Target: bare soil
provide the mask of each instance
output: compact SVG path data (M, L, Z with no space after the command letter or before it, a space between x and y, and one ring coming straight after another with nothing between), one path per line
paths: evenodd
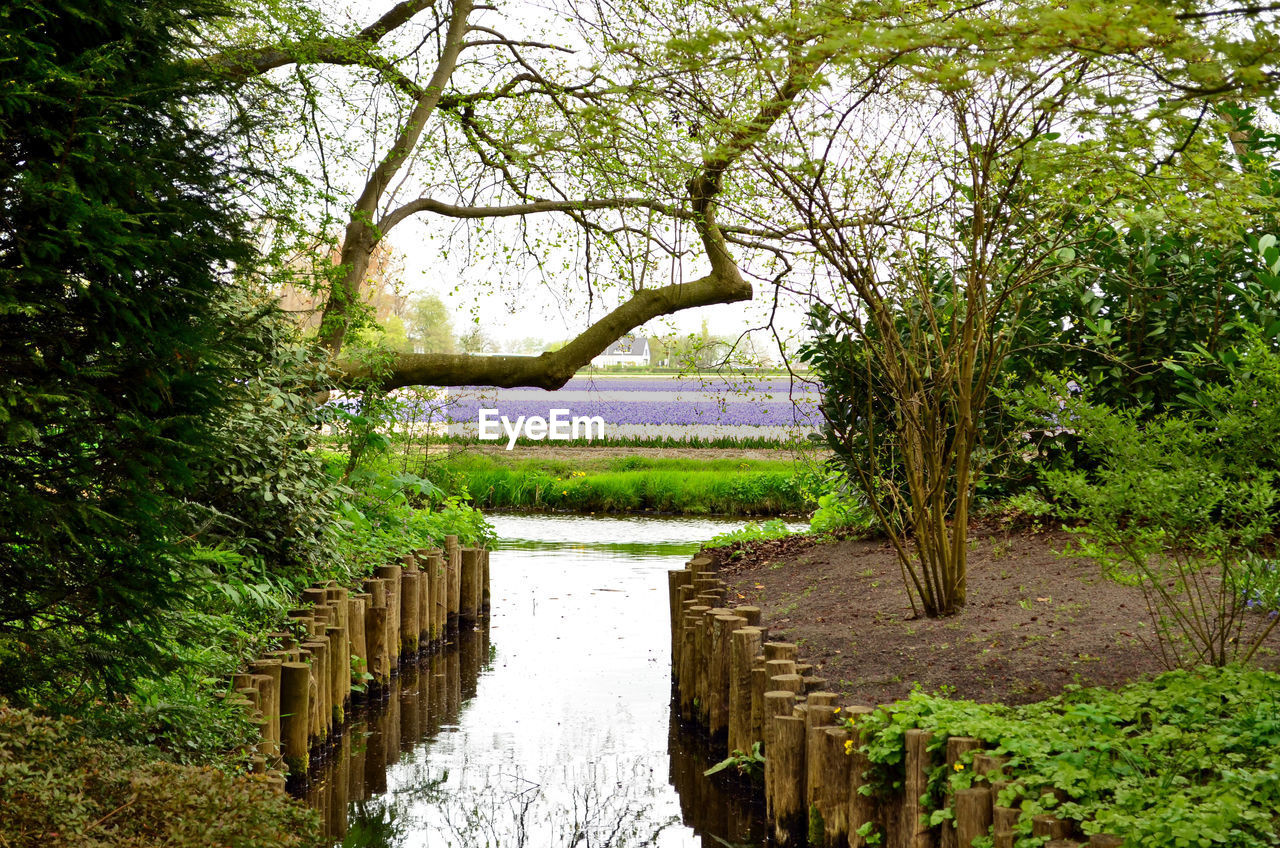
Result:
M917 683L928 692L945 691L957 697L987 702L1024 703L1058 694L1068 684L1114 685L1163 672L1142 590L1106 580L1092 560L1060 556L1070 537L1062 531L1011 531L979 527L971 536L965 608L955 616L940 619L914 618L896 555L888 542L878 539L816 543L804 536L711 551L722 560L722 572L736 604L759 604L771 639L795 642L830 691L842 692L851 703L874 705L906 697ZM1276 668L1280 634L1278 627L1260 653L1263 666Z

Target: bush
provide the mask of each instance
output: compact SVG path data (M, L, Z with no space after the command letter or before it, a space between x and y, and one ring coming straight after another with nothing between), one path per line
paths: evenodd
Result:
M955 792L976 784L968 764L949 770L941 764L948 736L973 736L988 743L989 753L1010 757L1005 773L1017 781L1000 793L997 804L1022 808L1017 835L1029 840L1033 816L1046 812L1081 823L1085 834L1102 832L1122 835L1127 845L1155 848L1210 845L1251 848L1274 845L1280 785L1280 676L1270 672L1205 668L1193 673L1177 671L1117 690L1075 689L1043 702L1016 707L960 701L918 693L856 721L868 730L873 784L881 794L902 786L906 730L917 728L931 731L934 760L929 779L929 806L938 811L946 788ZM1071 799L1058 804L1050 789L1062 790ZM933 813L935 823L950 815L940 811Z
M214 845L235 848L286 847L320 845L317 815L300 803L276 792L264 778L230 775L214 769L179 765L159 759L145 749L85 737L73 721L45 718L0 704L0 839L0 843L13 848L44 848L53 844L78 848L139 848L156 845L198 848Z
M1076 530L1083 552L1099 561L1110 578L1142 586L1156 627L1159 651L1170 667L1248 661L1276 620L1249 610L1266 572L1259 567L1280 515L1276 486L1280 465L1280 356L1259 342L1240 355L1241 367L1222 384L1203 388L1196 411L1145 417L1141 410L1113 411L1059 389L1056 396L1040 391L1037 403L1078 434L1089 465L1083 469L1045 471L1042 478L1064 514L1084 521Z

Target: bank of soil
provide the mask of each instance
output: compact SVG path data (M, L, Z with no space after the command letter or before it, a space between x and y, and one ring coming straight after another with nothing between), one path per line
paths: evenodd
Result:
M1070 538L1062 531L1010 532L988 527L974 532L969 556L968 602L960 614L944 619L913 618L897 558L889 542L879 539L815 543L805 536L715 550L725 560L722 571L736 603L761 605L770 638L796 642L831 690L844 693L850 702L874 705L906 697L917 682L926 692L949 691L956 697L988 702L1025 703L1058 694L1068 684L1113 685L1164 671L1151 636L1152 628L1141 590L1106 580L1092 560L1060 556ZM1260 664L1272 669L1280 665L1280 626L1262 649Z

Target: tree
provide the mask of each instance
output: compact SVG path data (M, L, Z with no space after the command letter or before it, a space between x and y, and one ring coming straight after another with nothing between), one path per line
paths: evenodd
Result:
M447 308L438 295L428 293L412 298L406 311L407 332L414 353L453 353L456 348L452 320Z
M555 248L579 254L583 266L562 271L582 282L564 287L569 300L607 310L560 350L535 357L476 357L463 353L403 354L375 376L386 389L415 383L559 386L613 341L653 318L691 307L749 299L751 273L774 285L787 250L805 230L805 221L777 225L770 195L750 179L745 160L790 128L794 106L822 93L827 63L856 58L859 90L872 90L887 68L908 69L939 54L1013 68L1044 57L1071 55L1109 62L1130 75L1089 118L1095 128L1129 133L1136 154L1153 163L1178 154L1183 139L1194 137L1214 99L1251 96L1274 85L1277 36L1266 24L1274 6L1225 7L1202 0L1067 5L1051 0L1014 4L933 2L869 3L847 8L820 2L747 5L722 2L570 3L543 21L521 20L469 1L400 0L380 16L353 26L300 6L217 34L224 48L204 60L246 87L253 109L276 109L283 128L306 116L296 136L254 140L253 146L322 166L306 183L323 187L313 205L342 218L343 240L324 310L321 340L331 354L340 357L373 251L398 227L418 216L466 227L469 240L486 237L513 278L528 269L551 281L564 261ZM1167 125L1184 133L1135 134L1129 92L1142 99L1143 119L1178 117ZM368 380L369 367L339 358L346 381ZM696 257L703 274L684 282L680 266ZM357 136L322 129L334 125L360 131ZM538 32L568 18L571 27ZM566 229L538 223L560 217Z
M446 4L405 0L366 25L350 30L303 9L263 25L253 21L219 34L226 47L204 61L231 79L247 82L256 107L271 103L294 115L299 105L279 96L298 95L305 115L351 99L353 87L364 86L396 104L378 115L390 132L344 148L343 155L367 160L370 166L351 169L342 246L324 309L319 341L337 357L351 328L370 256L389 233L415 215L482 224L511 219L518 222L499 249L515 255L507 242L527 245L540 239L533 218L560 215L576 229L585 258L588 299L608 290L617 303L564 347L535 357L480 357L464 353L404 353L375 378L386 389L413 384L479 384L557 387L620 336L654 317L697 306L748 299L753 291L730 255L728 236L716 219L727 174L802 93L818 59L801 56L790 69L772 70L723 100L724 113L693 139L683 121L654 121L671 103L670 66L652 64L655 47L629 48L635 34L666 40L660 25L668 12L689 19L679 8L576 9L577 41L605 44L605 50L588 58L560 61L566 51L537 38L503 34L490 9L462 0ZM344 143L306 126L297 142L323 164L333 160L326 145ZM680 280L679 262L690 230L706 272L694 280ZM726 7L695 10L698 26L740 19L752 25L751 14ZM341 198L340 176L328 171L310 184L330 187L317 204ZM367 364L341 359L339 367L349 382L374 376ZM664 258L674 283L653 284ZM738 64L737 51L728 50L713 62L725 66ZM620 269L618 279L600 280L600 263ZM278 138L251 144L280 147ZM262 33L283 31L269 44Z
M965 602L968 521L975 491L998 432L984 432L984 414L1006 357L1019 338L1026 303L1050 280L1077 267L1077 249L1090 215L1117 215L1134 206L1158 206L1174 216L1187 214L1200 190L1213 186L1222 197L1215 226L1238 221L1257 189L1252 175L1233 172L1218 152L1227 136L1223 122L1208 117L1216 107L1210 91L1194 106L1158 101L1159 93L1186 90L1176 56L1140 39L1138 64L1079 8L1065 17L1047 4L938 17L891 43L902 60L889 71L873 50L830 63L825 94L798 110L790 125L790 142L758 150L773 189L792 206L797 235L811 251L816 340L805 352L826 383L825 409L833 447L850 478L864 493L897 550L914 609L930 616L954 614ZM1143 22L1177 26L1198 18L1136 6ZM959 25L970 52L940 49ZM1119 103L1155 128L1141 138ZM1064 43L1042 26L1051 19L1063 23ZM1145 168L1135 171L1130 162L1145 149ZM1183 47L1197 42L1187 26L1182 26ZM1081 37L1097 52L1079 51Z
M1047 181L1032 186L1029 174L1048 173L1061 152L1046 138L1065 108L1064 86L1078 71L1071 62L1055 67L1035 67L1016 77L996 72L950 92L897 90L896 125L915 129L890 156L852 144L823 162L824 179L818 188L800 176L783 188L797 209L808 210L812 223L809 238L831 279L829 294L815 292L815 341L804 352L825 383L824 410L837 458L866 497L897 552L915 609L931 617L952 614L965 604L968 522L977 479L983 468L981 417L995 379L1010 348L1027 293L1054 270L1072 233ZM905 211L897 221L846 225L855 197Z
M217 153L224 142L194 119L190 105L217 93L224 84L180 61L192 48L195 27L220 11L208 1L16 0L0 16L7 61L0 103L0 521L0 694L85 695L128 687L131 669L161 667L168 659L158 646L167 614L197 575L181 551L178 529L192 523L189 503L200 454L216 439L212 427L224 374L212 355L221 328L211 317L230 286L227 267L252 260L232 189L248 175L232 171Z

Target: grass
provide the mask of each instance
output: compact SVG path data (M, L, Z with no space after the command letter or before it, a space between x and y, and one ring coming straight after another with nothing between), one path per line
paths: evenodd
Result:
M792 460L767 460L618 457L566 460L525 458L459 453L429 465L424 476L450 494L468 494L479 508L500 509L564 510L582 512L652 512L693 515L714 514L761 515L795 514L811 509L813 504L805 495L797 467Z

